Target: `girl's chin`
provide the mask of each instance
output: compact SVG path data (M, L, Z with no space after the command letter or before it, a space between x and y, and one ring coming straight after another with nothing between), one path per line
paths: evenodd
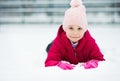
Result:
M71 39L72 42L77 42L81 39Z
M70 40L73 42L78 42L78 40Z

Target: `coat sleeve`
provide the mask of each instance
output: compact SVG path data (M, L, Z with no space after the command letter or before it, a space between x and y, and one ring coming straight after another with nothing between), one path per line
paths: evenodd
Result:
M95 60L104 61L105 59L104 60L104 55L102 53L95 40L90 34L89 31L87 31L85 37L87 40L85 46L87 50L88 48L88 52L86 53L88 53L87 57L87 61L91 60Z
M89 44L90 48L88 49L90 49L89 53L90 55L89 56L91 60L96 59L94 60L104 61L105 59L104 60L104 55L102 53L95 40L91 37L90 41L89 39Z
M63 27L62 29L62 25L61 25L58 30L58 31L57 35L52 44L52 45L49 50L48 55L45 62L45 66L54 66L58 64L64 57L64 50L65 52L64 48L63 41L60 40L62 40L61 36L64 32Z
M45 67L50 66L54 66L58 64L61 60L62 58L62 54L60 50L62 50L61 47L60 43L57 41L55 39L48 53L48 55L45 62Z

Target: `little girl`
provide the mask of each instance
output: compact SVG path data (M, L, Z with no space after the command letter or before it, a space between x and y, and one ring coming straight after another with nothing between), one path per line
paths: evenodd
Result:
M63 25L60 26L58 30L57 36L56 37L50 45L48 45L47 49L48 55L45 62L45 67L52 66L57 66L61 68L62 69L66 70L70 70L74 68L76 64L80 63L84 63L81 65L84 66L85 69L96 68L98 66L98 62L100 61L104 61L103 55L100 50L94 39L90 34L88 29L87 28L88 26L86 16L86 11L84 5L83 5L81 0L72 0L70 4L71 6L71 8L70 8L66 11L64 16Z

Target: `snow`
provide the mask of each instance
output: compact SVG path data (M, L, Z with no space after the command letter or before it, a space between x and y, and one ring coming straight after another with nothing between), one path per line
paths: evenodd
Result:
M120 66L120 53L119 49L120 43L119 44L120 38L120 29L119 25L103 25L90 25L89 29L92 35L96 40L96 41L101 49L101 50L105 56L106 61L102 62L99 63L99 67L94 69L91 69L87 70L82 67L81 68L79 63L73 70L63 70L57 67L58 66L45 68L44 66L44 62L47 55L48 54L44 51L48 43L52 41L52 39L56 36L57 30L59 25L35 25L31 24L19 25L14 25L10 24L12 25L1 25L0 28L0 81L114 81L120 81L120 76L119 78L120 72L119 70Z

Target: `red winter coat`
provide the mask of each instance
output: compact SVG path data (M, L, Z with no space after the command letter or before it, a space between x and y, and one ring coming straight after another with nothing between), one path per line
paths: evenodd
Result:
M79 41L78 46L77 44L76 49L73 48L70 41L66 36L66 34L63 29L62 26L63 25L61 25L58 31L56 38L55 38L51 47L48 53L48 54L47 58L45 62L45 66L52 66L56 65L59 61L67 61L71 63L72 64L78 64L80 62L86 62L93 59L102 61L104 60L103 55L100 50L95 41L90 34L88 30L85 32L84 37L80 40Z

